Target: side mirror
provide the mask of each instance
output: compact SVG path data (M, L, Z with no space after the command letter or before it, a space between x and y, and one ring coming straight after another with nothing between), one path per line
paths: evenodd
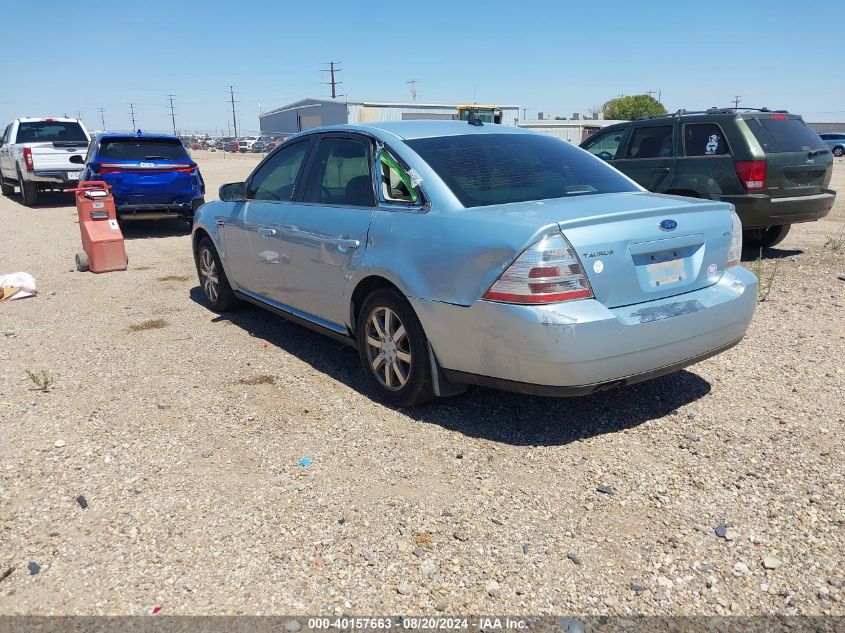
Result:
M79 164L81 165L85 163L85 160L83 156L76 154L72 156L71 156L69 160L69 162L75 164Z
M244 182L236 182L222 185L219 189L219 200L227 202L241 202L246 200L246 190Z

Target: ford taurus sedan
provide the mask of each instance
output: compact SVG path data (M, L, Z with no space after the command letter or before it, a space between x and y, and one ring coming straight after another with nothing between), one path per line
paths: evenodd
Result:
M740 265L742 225L730 204L649 193L598 158L556 138L497 125L456 122L410 121L313 129L288 139L259 164L246 181L221 186L220 201L205 204L197 213L192 243L201 287L212 309L227 311L246 300L357 347L368 382L386 403L413 406L438 396L455 394L472 384L531 394L565 396L587 394L667 374L730 348L744 337L756 304L756 277Z

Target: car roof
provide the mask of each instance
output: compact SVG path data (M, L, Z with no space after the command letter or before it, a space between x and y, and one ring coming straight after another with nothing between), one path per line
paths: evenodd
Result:
M333 131L357 131L382 136L386 133L402 140L472 134L532 134L532 132L514 127L497 124L470 125L466 122L460 121L410 120L406 121L378 122L363 125L346 125L330 126L308 129L305 133Z
M98 134L98 139L117 139L140 138L148 139L171 140L181 142L181 139L177 136L164 134L148 133L141 133L141 134L129 132L117 133L119 132L109 132L105 133Z

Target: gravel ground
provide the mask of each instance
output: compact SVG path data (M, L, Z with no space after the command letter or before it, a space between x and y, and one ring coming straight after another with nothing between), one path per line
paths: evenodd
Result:
M204 308L192 263L189 236L178 222L128 227L129 271L100 275L75 273L72 259L80 244L75 211L68 197L57 195L39 209L24 208L16 197L0 199L0 272L29 271L38 278L39 296L0 306L0 577L0 614L144 614L160 606L164 614L314 613L845 614L845 498L843 494L845 349L845 252L823 247L829 236L845 237L845 198L827 220L798 227L764 259L764 276L773 277L771 294L759 307L745 342L726 353L673 375L614 392L576 399L543 399L479 389L411 411L392 410L370 399L355 351L253 307L221 317ZM259 158L196 152L210 190L247 175ZM56 381L47 394L34 389L26 370L44 370ZM837 160L833 187L845 186L845 161Z

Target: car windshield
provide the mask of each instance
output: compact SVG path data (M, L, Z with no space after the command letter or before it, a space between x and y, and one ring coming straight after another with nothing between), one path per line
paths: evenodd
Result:
M799 118L789 118L784 115L775 115L770 117L762 117L754 116L747 119L746 123L764 150L771 153L810 151L827 148L820 137Z
M405 142L427 162L465 207L484 206L591 194L638 191L637 186L612 168L595 159L581 149L549 136L529 134L469 134L463 135L410 140Z
M150 160L184 160L188 158L182 143L176 139L113 138L101 140L99 156L104 159L137 161Z
M79 123L75 122L47 121L40 121L36 122L19 122L17 137L17 143L40 142L75 142L88 143L88 139Z

